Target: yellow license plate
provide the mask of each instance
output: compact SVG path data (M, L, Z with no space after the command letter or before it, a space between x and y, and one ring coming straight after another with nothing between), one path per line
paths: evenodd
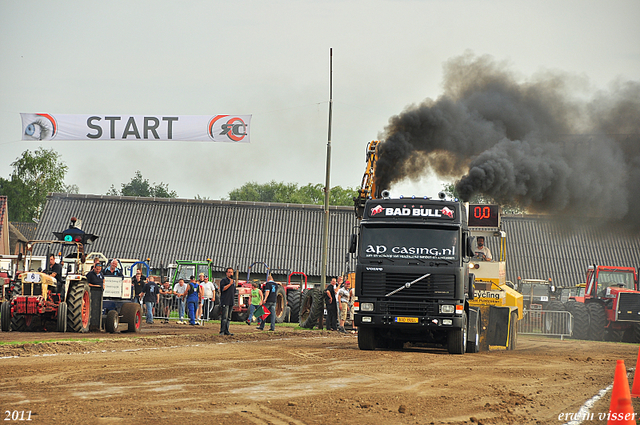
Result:
M418 323L419 321L420 320L416 317L396 317L395 320L398 323Z

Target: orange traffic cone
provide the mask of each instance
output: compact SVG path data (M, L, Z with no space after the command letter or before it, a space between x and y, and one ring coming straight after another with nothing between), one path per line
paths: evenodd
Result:
M610 411L608 420L607 425L636 425L635 415L630 398L620 398L618 402L616 411Z
M626 370L623 360L617 360L617 364L616 366L609 410L612 414L613 413L618 411L618 403L620 399L630 399L630 393Z
M636 365L634 374L633 385L631 392L631 397L640 397L640 348L639 350Z

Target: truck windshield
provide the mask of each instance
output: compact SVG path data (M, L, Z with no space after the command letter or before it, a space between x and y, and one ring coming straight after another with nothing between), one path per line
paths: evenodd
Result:
M458 229L424 228L395 226L393 227L361 226L360 253L361 258L419 259L434 259L457 260L459 256L458 237Z

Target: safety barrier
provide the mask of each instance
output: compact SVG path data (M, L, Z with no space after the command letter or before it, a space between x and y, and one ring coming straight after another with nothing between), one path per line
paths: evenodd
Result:
M530 334L554 336L559 336L561 340L572 335L573 323L573 317L569 311L550 311L535 309L524 309L523 314L523 319L518 322L518 332L522 334Z
M188 313L187 303L185 298L179 298L175 295L167 296L161 294L159 302L154 305L153 312L154 321L158 320L162 321L167 320L188 323L189 320ZM201 324L214 319L214 301L208 298L204 298L201 303L202 307L200 317L196 320ZM141 303L143 310L143 317L146 317L146 309L145 305L142 301Z

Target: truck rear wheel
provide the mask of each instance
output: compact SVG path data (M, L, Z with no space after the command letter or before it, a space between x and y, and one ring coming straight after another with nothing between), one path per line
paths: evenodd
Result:
M3 332L7 332L11 330L11 305L10 301L3 301L0 308L0 327Z
M88 284L87 282L80 281L71 286L66 297L67 311L67 329L73 332L85 333L89 331L90 315L90 306L91 296Z
M61 302L58 306L57 318L56 325L56 331L59 332L63 332L63 333L67 331L67 320L68 310L66 302Z
M604 306L597 302L592 302L587 305L589 316L589 339L596 341L602 341L604 338L605 329L606 325L606 314Z
M367 326L363 326L361 325L358 330L358 346L360 350L374 350L377 346L377 339L375 334L374 329Z
M291 289L287 291L287 302L289 307L291 311L290 316L290 322L295 323L299 323L299 315L300 311L301 299L301 294L300 290Z
M462 327L459 329L453 329L449 331L447 340L448 352L451 354L464 354L466 350L467 340L467 317L466 312L463 312L462 317Z
M312 329L317 323L324 311L324 302L322 293L318 288L313 288L304 291L302 298L300 310L300 327L305 328Z

